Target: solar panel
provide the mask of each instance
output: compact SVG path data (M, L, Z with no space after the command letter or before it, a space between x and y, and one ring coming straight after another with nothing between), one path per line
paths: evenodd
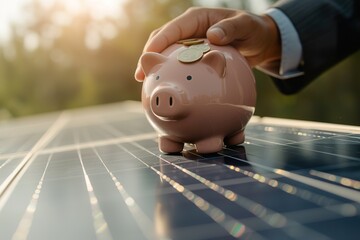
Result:
M9 121L0 125L0 239L234 239L358 239L360 232L360 128L356 127L268 118L253 117L246 130L246 141L241 145L225 148L219 153L200 155L188 144L182 154L167 155L159 153L155 132L148 123L138 102L125 102L37 116Z

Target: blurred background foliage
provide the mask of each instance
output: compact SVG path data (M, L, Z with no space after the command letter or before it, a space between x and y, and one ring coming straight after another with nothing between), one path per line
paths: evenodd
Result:
M11 23L11 33L7 40L0 41L0 119L18 117L32 114L127 100L140 100L141 84L135 81L133 77L137 62L147 38L152 31L183 12L189 7L196 6L242 8L259 14L274 1L268 0L214 0L210 1L200 0L106 0L113 2L113 14L104 14L96 4L100 5L106 2L90 0L55 1L28 0L22 8L21 20ZM323 75L298 94L287 96L280 93L270 79L262 73L254 70L257 79L258 99L256 115L360 125L360 113L358 103L360 103L360 67L360 53L358 52ZM77 11L70 7L68 3L77 3Z

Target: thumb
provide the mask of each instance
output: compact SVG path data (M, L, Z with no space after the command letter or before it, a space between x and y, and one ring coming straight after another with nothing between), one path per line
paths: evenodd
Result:
M230 43L236 40L244 40L251 30L252 25L250 20L251 16L247 14L241 14L233 17L222 20L210 27L207 32L207 37L211 43L219 45L225 45Z

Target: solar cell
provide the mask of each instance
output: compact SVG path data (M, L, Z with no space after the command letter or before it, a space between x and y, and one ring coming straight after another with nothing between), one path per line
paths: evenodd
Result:
M253 117L246 130L246 139L243 145L224 148L220 153L200 155L188 144L182 154L164 155L159 152L155 133L145 118L139 103L133 101L36 116L0 124L0 239L234 239L358 239L360 218L360 127L266 118Z

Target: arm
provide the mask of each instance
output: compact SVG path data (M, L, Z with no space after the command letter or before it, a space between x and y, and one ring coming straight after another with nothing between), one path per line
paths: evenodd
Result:
M299 67L302 60L302 48L300 40L297 32L291 21L289 19L283 12L278 9L274 8L269 8L266 12L275 22L279 30L281 41L281 57L278 61L274 61L263 64L259 64L256 68L275 78L282 79L288 79L303 75L304 73Z
M302 47L303 64L300 69L304 72L304 75L285 80L273 77L274 82L281 91L288 94L295 93L304 87L326 70L356 51L360 48L360 5L358 0L344 0L340 1L332 0L304 0L300 1L292 0L280 1L273 6L284 12L293 24L298 33Z

